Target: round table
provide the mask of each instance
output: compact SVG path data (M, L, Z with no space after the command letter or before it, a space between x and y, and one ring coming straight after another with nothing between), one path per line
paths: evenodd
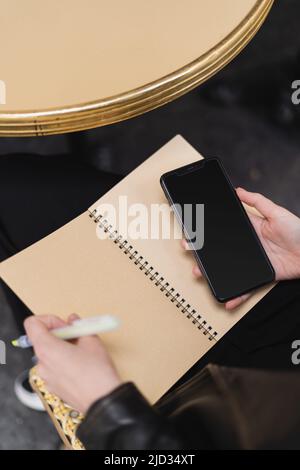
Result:
M0 48L1 52L0 85L0 136L31 136L63 133L93 128L130 118L160 106L182 95L206 80L229 62L250 41L265 19L274 0L113 0L108 1L100 0L29 0L25 2L17 0L2 0L0 20Z

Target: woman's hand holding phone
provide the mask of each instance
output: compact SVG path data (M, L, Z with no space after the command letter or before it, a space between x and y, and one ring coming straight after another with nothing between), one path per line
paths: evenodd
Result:
M288 280L300 278L300 218L260 194L249 192L241 188L237 188L237 194L242 203L255 208L262 216L248 214L256 232L272 264L275 271L277 281L284 280ZM229 310L235 309L248 299L252 295L250 293L229 301L225 303L225 308ZM196 264L193 268L193 274L198 278L202 278L202 273ZM183 239L183 248L188 249L187 242Z

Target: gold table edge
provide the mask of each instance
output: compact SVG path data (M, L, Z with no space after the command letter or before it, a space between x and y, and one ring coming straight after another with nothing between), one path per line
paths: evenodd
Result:
M215 74L231 61L251 40L264 22L275 0L257 0L256 4L246 17L226 38L205 54L186 66L156 81L131 91L90 103L85 103L70 107L39 111L30 111L22 113L0 113L0 137L18 137L37 136L66 133L90 129L122 121L137 116L161 106L192 90Z

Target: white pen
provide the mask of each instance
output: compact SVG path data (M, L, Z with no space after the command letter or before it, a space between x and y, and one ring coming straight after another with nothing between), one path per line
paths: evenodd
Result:
M89 318L75 320L72 324L67 326L50 330L53 335L60 339L67 340L78 338L84 336L93 335L113 330L119 327L120 322L115 316L109 315L98 315L100 316L88 317ZM16 347L25 348L32 347L32 344L26 334L16 339L12 341L12 345Z

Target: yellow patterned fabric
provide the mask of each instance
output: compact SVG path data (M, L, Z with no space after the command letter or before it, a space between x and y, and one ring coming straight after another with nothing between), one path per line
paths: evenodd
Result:
M54 394L48 392L44 382L37 374L35 366L30 372L30 384L33 389L39 396L65 445L70 449L79 450L84 450L84 447L80 440L76 438L76 432L77 428L82 421L84 417L83 415L66 404Z

